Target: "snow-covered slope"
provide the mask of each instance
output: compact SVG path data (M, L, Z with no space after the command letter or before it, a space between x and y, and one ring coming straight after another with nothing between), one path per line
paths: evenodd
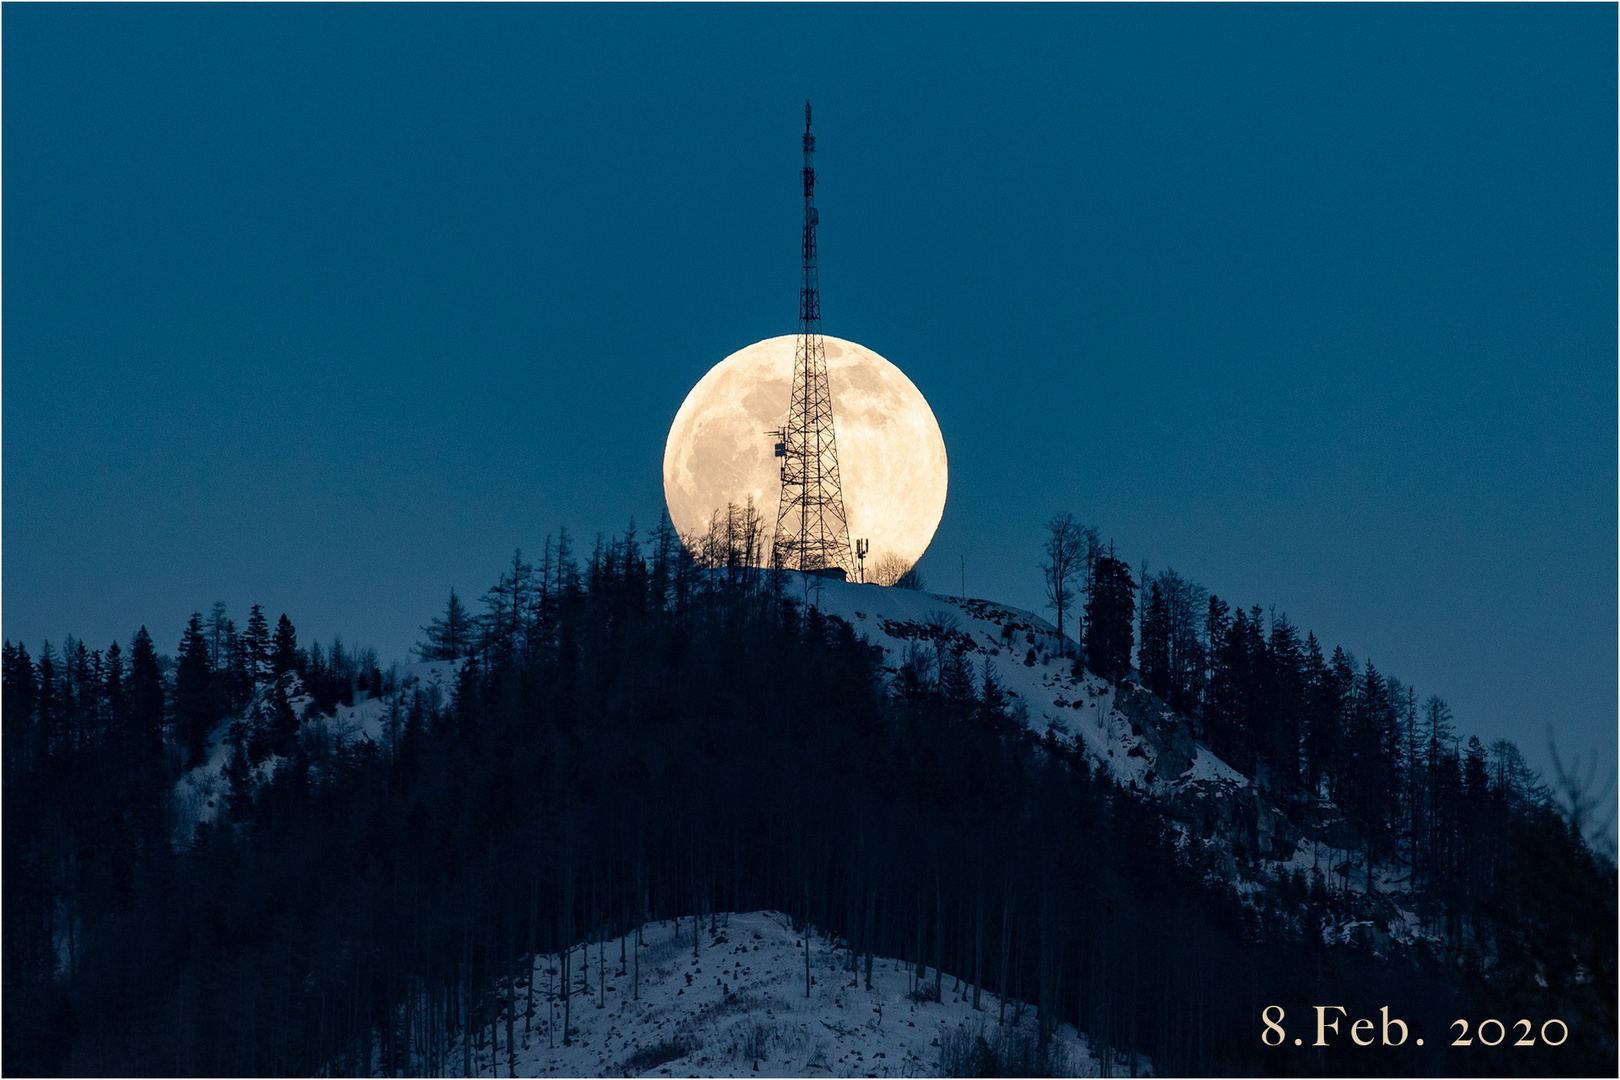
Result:
M1000 682L1026 710L1030 730L1074 744L1128 789L1165 795L1189 786L1216 785L1245 788L1247 780L1191 738L1185 727L1156 699L1132 686L1118 686L1090 673L1075 677L1075 642L1061 637L1048 621L1029 612L978 599L962 599L914 591L820 579L797 579L795 597L849 623L858 634L884 649L886 670L897 673L911 647L931 652L966 647L978 672L988 660Z
M977 673L987 661L1036 736L1048 735L1079 750L1123 788L1161 800L1185 851L1213 877L1230 884L1247 903L1265 905L1270 889L1290 874L1315 875L1348 891L1349 881L1364 882L1365 860L1331 804L1311 808L1312 821L1289 821L1266 794L1194 738L1189 722L1134 683L1115 684L1089 672L1075 673L1075 642L1060 637L1050 622L1029 612L991 602L794 575L792 596L850 624L858 634L884 650L884 669L896 676L909 651L967 650ZM1394 942L1409 942L1423 935L1404 870L1374 867L1375 890L1358 901L1377 921L1349 914L1322 932L1327 943L1355 942L1383 955ZM1239 858L1239 846L1259 859Z
M871 991L865 989L865 968L849 971L849 952L811 933L809 951L811 986L806 994L805 938L778 912L710 916L700 920L695 951L692 919L644 925L638 951L635 935L574 948L571 958L570 1046L563 1046L559 956L540 956L510 990L511 1007L491 1014L470 1048L457 1041L432 1054L419 1048L419 1064L432 1074L461 1075L470 1057L473 1075L652 1076L899 1076L962 1075L969 1055L1001 1052L988 1074L1021 1075L1018 1055L1033 1054L1037 1037L1034 1010L983 992L975 1012L970 988L947 973L940 980L940 1000L929 1000L936 978L931 970L918 986L914 971L895 959L874 959ZM1071 1025L1057 1028L1049 1066L1055 1075L1099 1076L1099 1062ZM511 1015L513 1040L507 1043L507 1015ZM1147 1063L1138 1059L1137 1073L1144 1076Z

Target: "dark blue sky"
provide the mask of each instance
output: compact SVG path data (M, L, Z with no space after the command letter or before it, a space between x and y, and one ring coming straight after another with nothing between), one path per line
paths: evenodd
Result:
M825 327L900 364L933 403L951 456L950 502L922 571L935 588L976 594L1038 609L1040 522L1060 509L1097 524L1131 562L1174 567L1236 604L1262 603L1455 706L1463 729L1518 739L1539 766L1550 724L1563 747L1616 754L1616 39L1613 7L433 7L8 5L4 11L4 635L30 645L71 632L102 646L145 623L171 652L189 613L222 598L240 619L255 601L312 632L402 657L452 585L476 596L510 555L566 525L582 536L657 520L663 437L687 389L727 352L795 327L802 101L816 104Z

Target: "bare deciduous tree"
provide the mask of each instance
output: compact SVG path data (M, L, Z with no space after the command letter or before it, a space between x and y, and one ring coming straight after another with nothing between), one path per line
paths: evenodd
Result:
M1064 617L1076 598L1071 583L1079 572L1088 555L1098 542L1095 528L1080 525L1069 512L1053 516L1048 522L1044 551L1047 560L1040 565L1044 575L1049 606L1056 610L1059 638L1064 637Z
M1615 857L1614 817L1615 813L1612 797L1615 781L1613 775L1600 780L1598 756L1594 754L1588 758L1577 755L1567 767L1559 754L1549 726L1547 740L1555 777L1554 790L1555 804L1573 829L1596 851L1613 861Z
M923 588L921 576L917 573L913 564L898 555L891 553L884 553L875 560L869 573L871 582L882 586L906 588L919 590Z

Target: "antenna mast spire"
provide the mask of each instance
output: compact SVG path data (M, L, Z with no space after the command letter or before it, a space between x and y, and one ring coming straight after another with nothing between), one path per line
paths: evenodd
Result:
M775 450L781 459L781 493L773 546L778 566L846 578L853 566L836 450L832 407L821 327L816 231L818 215L813 198L815 175L813 164L815 138L811 133L811 108L807 101L805 110L803 192L802 270L799 321L789 413Z

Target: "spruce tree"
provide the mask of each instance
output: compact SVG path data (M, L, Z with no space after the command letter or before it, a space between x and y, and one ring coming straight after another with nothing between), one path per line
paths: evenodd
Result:
M980 720L985 729L999 735L1005 725L1008 700L1007 694L998 677L990 656L987 652L983 659L980 700Z
M1424 730L1427 744L1433 747L1441 747L1449 745L1453 739L1453 713L1447 702L1437 695L1431 695L1426 700L1423 708Z
M176 673L174 710L177 732L187 749L189 762L193 767L202 761L208 734L217 717L212 689L213 673L210 662L210 644L205 634L200 613L194 613L182 638Z
M943 651L940 655L940 689L946 700L964 715L970 714L978 696L974 683L971 662L968 658L964 647L959 646Z
M3 664L3 690L0 694L0 742L4 745L5 763L5 779L8 786L32 769L36 738L34 719L36 682L34 668L25 646L20 644L14 648L8 640L4 643Z
M666 511L661 512L659 524L653 535L652 558L648 583L650 601L654 610L661 611L667 607L676 554L680 548L680 540L670 522ZM550 554L550 537L547 539L547 571L542 581L542 592L546 591L545 578L549 576Z
M1462 802L1459 834L1464 898L1469 907L1474 907L1488 898L1491 882L1489 870L1491 850L1490 835L1492 828L1488 771L1485 750L1478 736L1470 736L1462 757Z
M522 559L521 549L515 549L509 572L502 574L497 583L486 592L484 600L487 609L484 619L486 638L503 660L518 656L523 650L527 630L525 614L530 609L533 593L533 566ZM598 536L598 545L592 559L591 571L594 576L602 572L602 541Z
M1444 836L1449 833L1451 815L1455 808L1451 795L1456 785L1456 764L1453 746L1452 711L1443 698L1431 694L1423 705L1423 732L1424 750L1420 767L1424 780L1424 832L1421 849L1425 877L1435 878L1447 872L1449 864Z
M1335 715L1328 702L1329 695L1328 668L1318 640L1312 631L1307 637L1302 658L1300 687L1303 703L1302 712L1304 755L1303 771L1307 798L1321 798L1325 778L1329 775L1337 732Z
M36 701L38 734L41 756L54 759L64 751L63 721L61 715L63 711L58 675L56 654L50 642L46 640L42 644L37 668Z
M229 703L229 711L239 711L251 701L256 688L256 684L251 657L251 649L244 634L237 632L233 623L227 622L225 642L225 669L221 672Z
M295 628L284 612L279 619L271 646L271 676L275 677L296 669L299 665L297 640Z
M1370 878L1372 857L1382 849L1389 817L1393 772L1391 765L1392 749L1387 734L1392 725L1386 684L1370 659L1364 667L1355 695L1351 733L1352 740L1351 787L1348 810L1367 846Z
M1086 645L1088 666L1100 675L1118 683L1130 676L1135 616L1135 585L1127 564L1115 558L1110 550L1110 555L1099 556L1093 563L1093 577L1086 612Z
M1477 811L1485 802L1489 788L1489 782L1485 750L1477 735L1471 735L1466 745L1463 758L1463 788L1464 796L1473 810Z
M444 615L433 619L429 625L421 628L426 637L426 641L416 646L417 653L423 660L434 661L460 659L469 653L473 637L473 620L452 587Z
M1203 700L1204 732L1206 740L1217 703L1230 699L1229 674L1223 662L1221 650L1230 623L1229 606L1217 596L1211 595L1208 602L1208 609L1204 623L1204 647L1205 671L1203 677Z
M88 649L83 642L70 635L65 638L62 652L60 710L64 748L70 752L86 748L89 744L94 724L95 699L100 687L91 670L91 658Z
M1242 622L1240 691L1239 695L1244 767L1244 771L1256 776L1259 762L1264 759L1267 774L1266 785L1269 790L1271 783L1270 774L1275 765L1271 754L1272 702L1272 682L1268 652L1263 628L1265 616L1259 605L1254 604Z
M337 702L336 680L332 678L325 653L318 641L312 641L308 649L307 659L304 664L302 677L305 690L312 697L314 713L320 715L330 712Z
M222 601L217 601L213 604L206 628L209 664L213 670L222 670L227 666L226 645L227 630L231 625L231 621L228 617L226 604Z
M1274 767L1274 790L1280 797L1291 800L1298 796L1301 776L1302 718L1305 711L1305 696L1303 690L1303 659L1296 630L1284 613L1273 618L1267 650L1270 679L1270 723L1271 755Z
M154 767L161 761L164 717L164 690L157 656L149 631L143 626L137 631L132 643L128 694L129 700L129 726L131 750L137 761L146 767Z
M1245 773L1252 773L1252 744L1249 738L1245 705L1249 681L1249 666L1245 643L1249 640L1248 616L1240 607L1229 621L1225 616L1225 604L1220 604L1219 619L1212 609L1211 622L1221 627L1220 635L1211 639L1212 659L1209 694L1205 712L1205 733L1211 747L1218 756Z
M121 646L115 641L109 645L103 666L103 692L106 709L106 728L108 742L120 755L128 750L128 709L125 666Z
M251 610L244 637L249 669L255 690L270 674L271 642L268 622L260 605L254 604Z
M1358 668L1354 657L1341 647L1336 646L1329 663L1323 686L1321 707L1334 734L1328 759L1329 796L1342 807L1350 796L1353 784L1352 770L1353 766L1354 694Z
M272 753L287 754L291 752L294 739L299 727L299 721L291 705L287 691L287 680L283 679L277 682L271 694L271 704L269 722L269 748Z

